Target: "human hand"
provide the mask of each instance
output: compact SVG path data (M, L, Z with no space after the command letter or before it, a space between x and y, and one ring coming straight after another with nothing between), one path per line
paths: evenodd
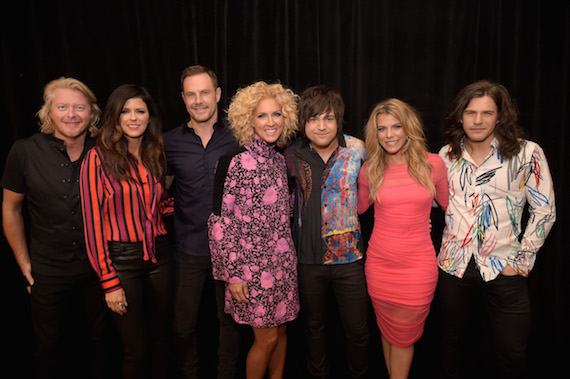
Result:
M123 289L121 289L105 294L105 299L108 306L112 311L120 315L127 313L127 306L128 306L125 293Z
M236 283L228 283L228 288L233 297L239 302L242 303L249 303L248 297L249 297L247 285L247 282L243 281L244 282Z
M22 271L28 294L31 294L32 287L34 283L34 279L31 272L31 264L29 268L29 269L24 270Z

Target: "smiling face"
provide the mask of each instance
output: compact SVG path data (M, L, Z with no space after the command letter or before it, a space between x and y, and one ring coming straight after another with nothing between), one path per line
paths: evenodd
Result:
M190 117L190 124L197 123L201 123L216 122L218 117L218 103L221 97L221 88L215 88L212 78L206 73L199 74L186 77L183 82L183 86L182 97L188 113Z
M57 88L54 92L49 111L49 115L54 125L54 136L62 140L69 141L85 136L93 117L91 106L87 98L79 91L67 88Z
M334 111L332 108L329 112L313 116L309 118L305 125L305 135L310 141L313 147L317 149L326 149L330 148L334 149L338 144L338 123Z
M407 141L407 136L399 120L390 114L383 113L378 115L376 119L377 123L377 135L378 141L381 146L387 153L387 161L393 163L404 163L406 160L403 148Z
M461 121L467 137L467 142L471 144L484 144L489 146L494 137L495 128L498 121L498 110L495 102L490 96L485 96L481 97L476 97L471 100L463 112Z
M150 116L147 105L141 98L131 98L126 101L121 112L119 121L121 129L129 141L142 138L149 124Z
M284 124L284 118L281 105L277 102L275 98L270 97L260 100L252 115L252 120L254 131L263 141L270 144L275 143L279 138L283 130Z

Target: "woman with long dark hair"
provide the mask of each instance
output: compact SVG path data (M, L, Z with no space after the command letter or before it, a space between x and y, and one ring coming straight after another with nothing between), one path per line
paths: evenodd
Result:
M161 124L156 104L144 88L128 84L117 88L109 97L100 129L96 137L96 146L88 152L82 166L80 181L84 228L88 254L92 265L100 279L108 306L113 312L117 327L123 343L123 378L141 378L145 372L152 372L155 377L164 376L166 371L164 357L171 289L170 258L171 253L163 218L172 213L172 203L165 190L165 158L161 133ZM152 371L146 366L149 362L152 367Z

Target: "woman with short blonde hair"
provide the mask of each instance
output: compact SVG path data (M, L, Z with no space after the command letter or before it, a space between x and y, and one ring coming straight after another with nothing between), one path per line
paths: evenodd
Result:
M233 98L228 110L228 120L230 124L230 128L239 144L243 146L250 143L255 135L254 130L251 126L251 120L252 114L260 101L264 98L274 98L281 105L281 109L284 119L284 124L283 131L275 145L283 149L289 142L298 130L298 125L297 106L298 96L291 89L287 89L279 83L271 84L261 81L240 89L239 89Z
M287 346L286 323L295 319L299 309L297 282L297 259L292 237L289 216L291 209L285 158L277 149L285 146L297 130L297 95L280 84L257 82L236 92L228 111L229 126L242 148L220 158L216 171L214 187L214 208L208 224L213 273L214 278L226 282L225 310L237 323L251 326L255 338L247 356L246 365L247 378L263 378L266 372L270 378L280 378L283 374Z

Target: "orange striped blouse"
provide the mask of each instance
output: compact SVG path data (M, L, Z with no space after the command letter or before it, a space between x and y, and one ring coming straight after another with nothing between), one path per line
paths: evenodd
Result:
M156 237L167 233L164 223L162 218L173 214L173 202L165 190L162 184L157 182L155 177L140 164L132 168L131 175L137 180L115 180L104 167L102 154L98 146L88 151L81 168L80 183L84 230L88 256L92 265L99 277L105 292L111 292L121 288L120 282L109 257L108 242L143 242L143 259L156 262L154 243Z

